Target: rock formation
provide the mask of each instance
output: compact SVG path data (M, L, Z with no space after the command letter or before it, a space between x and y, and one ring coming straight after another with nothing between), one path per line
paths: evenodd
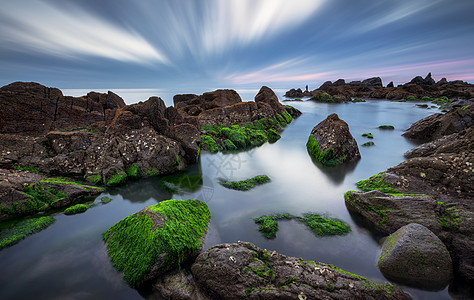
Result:
M440 290L446 287L452 277L452 262L448 251L440 239L432 232L424 226L416 223L412 223L402 227L385 239L382 248L382 253L378 261L378 266L383 274L388 278L405 284L432 290Z
M357 143L350 133L347 123L340 119L337 114L331 114L324 120L317 125L312 129L311 134L306 145L309 153L312 158L326 166L332 166L348 162L361 158Z

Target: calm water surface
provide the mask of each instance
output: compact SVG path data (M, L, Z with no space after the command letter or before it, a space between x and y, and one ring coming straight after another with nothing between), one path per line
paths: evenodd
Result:
M404 103L384 101L368 101L364 103L338 104L320 104L309 102L290 102L304 114L287 127L277 143L264 145L246 152L230 154L202 154L200 164L192 166L185 173L202 175L202 186L193 192L170 196L158 186L158 178L145 179L105 192L94 201L95 205L85 213L73 216L55 215L56 222L45 230L29 237L18 244L0 252L0 299L140 299L147 296L146 292L141 293L128 287L120 275L112 266L106 254L102 234L111 226L121 219L145 207L170 198L182 199L197 198L208 203L212 217L205 248L224 242L249 241L260 247L277 251L283 254L332 264L380 283L386 280L375 265L380 251L378 239L365 229L357 225L346 209L343 196L346 191L357 189L354 183L404 161L403 153L414 146L401 135L412 123L437 111L417 108L414 103ZM305 144L312 128L334 111L348 123L352 134L360 145L368 140L360 135L366 132L373 133L375 146L369 147L360 147L362 158L358 163L340 168L321 168L315 165L307 154ZM294 221L280 221L276 240L267 240L259 233L257 225L252 220L258 216L285 212L298 215L308 212L314 212L343 220L351 226L352 231L347 235L336 237L317 237L301 224ZM273 181L246 192L228 190L219 185L219 179L237 180L249 178L261 174L267 174ZM437 292L429 292L405 288L416 299L451 299L447 289ZM127 103L135 102L131 98L145 100L155 93L130 91L131 97L124 97ZM172 105L172 92L155 91L168 105ZM257 91L248 90L239 92L244 100L251 100ZM87 93L80 90L67 90L63 94L79 96ZM394 125L396 129L391 131L378 130L378 126L384 124ZM103 195L113 199L109 204L103 204L99 201Z

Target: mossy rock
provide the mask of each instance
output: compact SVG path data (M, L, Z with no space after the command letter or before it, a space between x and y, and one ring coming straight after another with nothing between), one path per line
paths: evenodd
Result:
M175 268L179 268L181 264L190 260L198 254L203 244L211 214L206 204L195 199L181 200L171 199L146 208L123 219L105 232L103 238L107 245L107 250L114 267L123 272L125 280L133 287L138 287Z
M67 215L72 215L82 213L88 210L89 207L87 205L83 204L77 204L75 205L70 207L66 209L65 209L64 213Z
M220 182L221 185L227 188L236 190L245 191L249 190L255 187L255 186L270 182L270 178L268 176L264 175L259 175L252 178L244 180L238 181L230 181L230 182L222 180Z
M26 219L19 221L13 221L12 223L8 223L8 225L2 225L0 232L0 249L13 245L19 242L27 236L42 230L46 228L56 221L52 217L48 216L43 217Z
M376 144L374 142L370 141L365 143L364 143L360 146L366 147L370 146L374 146Z
M393 125L381 125L377 128L384 130L393 130L395 129Z

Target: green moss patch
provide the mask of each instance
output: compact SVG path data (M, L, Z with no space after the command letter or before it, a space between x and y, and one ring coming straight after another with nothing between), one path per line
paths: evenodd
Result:
M331 103L335 103L337 99L336 99L327 93L325 92L320 95L319 96L315 95L312 96L311 99L312 100L320 102Z
M259 230L268 239L272 239L276 237L276 233L278 230L278 225L277 221L294 219L304 224L308 227L317 235L323 236L330 235L341 235L350 232L350 227L342 221L335 219L321 217L321 216L315 213L305 213L302 217L298 217L285 213L286 214L266 215L254 219L255 223L260 225Z
M385 193L390 194L397 194L401 193L397 190L391 187L390 183L384 180L383 176L384 172L371 176L369 179L359 181L356 184L361 190L366 191L378 190Z
M264 175L259 175L249 179L238 181L230 181L230 182L222 180L220 182L221 185L227 188L236 190L245 191L249 190L255 187L255 186L270 182L270 178L268 176Z
M286 219L288 220L294 218L294 217L289 214L279 214L275 215L271 215L267 216L267 215L256 218L254 221L256 224L260 224L259 231L263 234L265 238L270 239L272 239L276 237L276 233L278 230L278 225L277 221L280 220Z
M119 186L124 184L127 182L128 176L125 174L119 173L111 176L111 178L107 181L106 185L111 186Z
M438 221L444 230L453 230L459 227L460 221L461 223L461 218L459 214L459 210L458 208L457 210L455 206L448 206L443 202L438 201L437 204L438 208L437 211L438 217Z
M39 169L35 167L31 167L19 165L17 164L18 165L14 165L11 167L15 170L27 171L37 173L41 172L40 171Z
M277 133L293 121L293 117L285 110L282 114L277 114L272 118L264 118L254 121L250 124L242 125L243 126L235 125L227 126L220 124L213 126L203 126L201 129L201 149L214 153L220 151L229 151L244 150L259 146L268 141L272 144L282 137Z
M178 267L188 255L196 255L202 245L203 236L207 231L208 223L211 217L207 205L194 199L182 200L171 199L145 208L141 211L125 218L106 231L103 238L107 245L108 254L113 264L118 270L123 272L125 280L133 287L137 287L143 284L144 278L153 267L159 274ZM155 268L154 267L162 258L161 264Z
M16 244L27 236L34 233L42 230L46 228L50 225L55 221L52 217L48 216L43 217L27 219L8 225L0 229L0 249Z
M365 137L370 138L368 139L373 139L373 137L372 133L363 133L362 136Z
M356 98L352 99L353 104L354 103L365 102L367 101L357 98Z
M64 210L64 213L67 215L72 215L82 213L88 210L89 207L87 205L83 204L76 204L78 205L71 206Z
M135 180L140 178L141 177L140 170L139 166L135 164L133 164L124 170L127 175L128 179L132 179Z
M189 193L194 192L200 189L203 185L202 174L188 174L178 173L176 174L168 175L160 177L158 184L167 192L171 194L178 194Z
M393 130L395 129L393 125L381 125L377 127L380 129L387 130Z
M343 222L339 220L321 217L320 215L313 213L308 213L303 215L303 217L298 217L297 220L303 223L311 229L311 231L318 235L322 236L331 235L340 235L348 233L350 230L349 226Z
M326 166L333 166L341 164L345 157L337 158L335 156L333 149L329 148L323 153L320 148L318 143L312 135L310 135L306 144L307 150L311 157L322 164Z
M112 199L106 196L100 198L100 201L102 204L106 204L112 201Z
M376 144L374 142L370 141L368 142L364 143L360 146L368 147L366 146L373 146Z

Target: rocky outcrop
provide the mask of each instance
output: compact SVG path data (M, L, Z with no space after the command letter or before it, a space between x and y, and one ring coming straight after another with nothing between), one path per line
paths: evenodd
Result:
M456 108L445 114L441 114L439 113L431 115L412 124L408 130L402 135L409 138L425 141L428 141L440 138L440 137L454 133L457 133L473 125L474 119L474 105L470 105L464 109L462 108Z
M305 97L305 93L300 89L302 88L298 88L296 89L290 89L290 90L286 92L284 96L288 98L300 98Z
M472 237L474 233L474 204L469 200L474 199L474 190L472 182L474 175L474 154L472 146L474 141L474 129L472 124L467 128L459 132L444 136L441 135L451 132L446 128L455 128L460 124L459 119L455 118L460 111L458 109L445 115L450 122L438 122L441 126L434 126L434 131L428 131L427 138L443 136L435 140L421 145L411 150L404 155L409 159L390 169L358 184L365 192L346 192L346 205L350 211L361 216L365 223L370 227L385 234L389 234L410 223L418 223L426 227L438 236L445 244L449 251L453 261L454 273L457 278L471 286L474 281L473 253L474 241ZM432 120L429 116L426 120Z
M412 223L402 227L388 237L387 237L382 246L382 253L378 261L378 267L385 276L390 279L405 284L432 290L440 290L446 287L452 277L452 262L448 251L443 243L436 235L423 225Z
M312 129L311 134L306 145L309 153L312 158L326 166L333 166L359 159L361 158L357 143L350 133L348 124L340 119L337 114L331 114L324 120L317 125Z
M381 78L377 77L369 78L362 81L354 81L346 83L344 79L340 79L335 82L327 81L317 89L309 92L309 96L318 101L323 93L327 94L326 99L334 99L334 103L348 102L351 97L379 99L399 100L406 99L421 99L425 97L435 98L446 97L450 99L469 99L474 98L474 85L461 81L447 81L445 77L436 83L430 73L425 78L418 76L414 78L408 83L394 87L393 82L389 83L387 87L383 87ZM293 95L300 97L294 90L290 90L286 96L289 97Z
M116 224L104 233L104 238L109 256L114 266L124 273L124 278L132 287L139 287L146 283L153 281L168 271L179 268L181 264L188 262L198 255L207 231L208 223L211 216L206 203L193 199L186 200L167 200L152 206L146 207L138 212L127 217Z
M10 219L14 217L28 215L68 206L78 202L82 199L100 194L103 190L102 188L85 185L75 182L71 179L48 177L34 170L28 171L24 170L4 169L0 169L0 220Z
M191 268L193 278L199 288L205 291L214 298L223 299L357 299L410 299L410 297L398 288L390 285L379 285L359 276L344 271L333 266L322 263L304 260L279 254L274 251L269 251L261 249L252 244L244 242L218 245L205 251L199 255Z

